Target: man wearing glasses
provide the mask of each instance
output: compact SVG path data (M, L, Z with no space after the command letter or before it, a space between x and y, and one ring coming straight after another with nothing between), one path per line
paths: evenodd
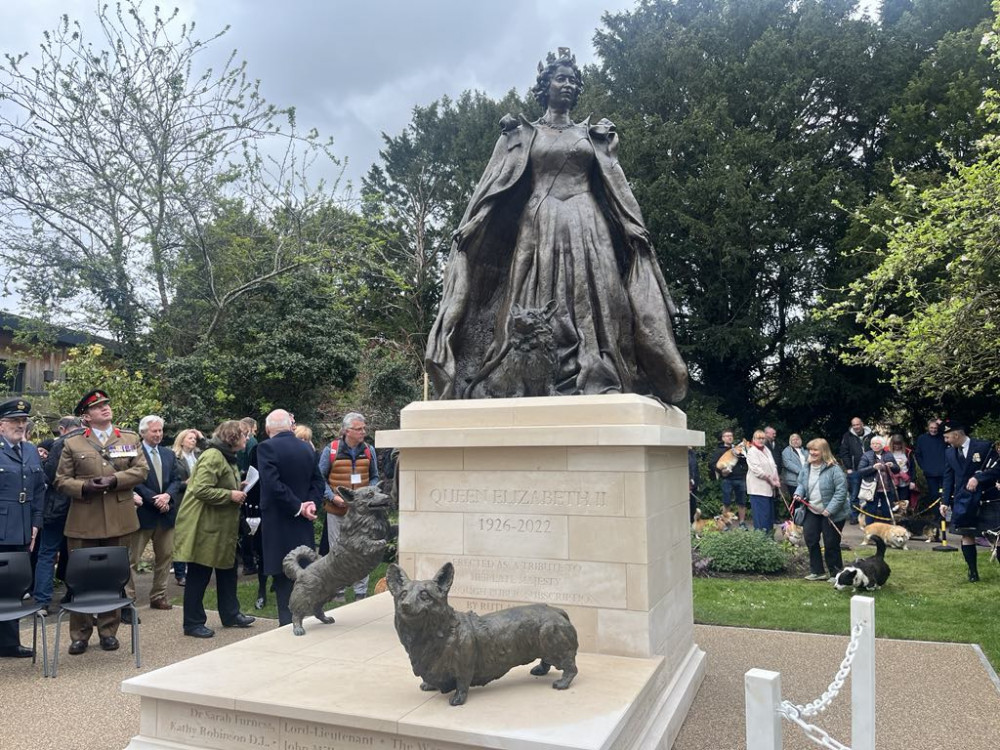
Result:
M319 461L319 472L326 482L324 507L327 512L327 527L329 546L333 549L340 535L342 517L346 512L346 504L335 494L336 487L343 486L353 489L378 483L379 475L375 452L365 441L366 431L366 419L361 413L351 412L343 418L341 436L322 451ZM368 587L368 576L353 585L356 600L366 597Z

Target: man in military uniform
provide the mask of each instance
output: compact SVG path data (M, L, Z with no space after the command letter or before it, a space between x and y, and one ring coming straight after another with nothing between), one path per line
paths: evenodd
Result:
M85 427L83 431L66 438L55 477L56 490L72 498L64 532L70 549L104 546L123 546L130 549L139 523L132 489L145 480L149 469L137 433L112 426L113 412L106 392L95 390L86 394L76 406L75 413L81 417ZM71 643L68 653L75 655L86 652L93 629L92 616L72 613L70 620ZM110 651L120 647L116 635L120 619L119 610L97 615L97 624L101 649Z
M968 435L964 423L953 419L945 423L943 431L946 444L941 510L941 514L952 521L952 531L961 536L961 549L968 568L968 581L974 583L979 581L976 537L1000 526L1000 492L996 486L1000 476L1000 458L989 441L977 439Z
M0 404L0 552L32 550L35 544L42 522L45 494L45 484L40 457L34 445L24 441L31 404L23 399L15 399ZM0 657L29 657L33 655L32 650L20 645L18 620L0 623Z

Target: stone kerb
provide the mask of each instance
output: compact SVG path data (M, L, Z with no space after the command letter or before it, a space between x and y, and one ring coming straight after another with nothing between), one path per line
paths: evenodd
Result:
M450 599L456 607L486 612L521 603L544 602L567 609L578 630L583 651L638 657L665 655L669 672L686 657L693 641L687 487L687 445L703 445L703 434L686 430L686 418L682 411L636 395L593 396L414 403L402 411L400 430L378 432L378 445L400 447L400 562L409 575L428 579L448 560L457 568Z

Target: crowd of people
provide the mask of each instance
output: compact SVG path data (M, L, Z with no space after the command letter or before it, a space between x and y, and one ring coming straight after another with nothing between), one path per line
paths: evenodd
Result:
M71 550L91 547L123 546L129 549L132 569L125 593L135 599L134 575L147 547L152 544L152 580L149 596L149 610L171 610L167 587L171 573L183 590L183 634L198 638L213 637L205 609L205 594L214 573L221 626L249 628L256 618L241 611L237 593L239 560L245 573L258 575L257 610L266 607L269 577L282 626L293 621L288 605L293 583L282 573L283 556L299 545L317 546L314 522L322 519L321 555L336 541L347 506L337 487L357 488L379 481L377 454L367 441L365 416L355 412L345 415L337 438L317 451L310 428L295 423L293 415L279 408L267 415L259 442L254 418L223 421L208 437L192 427L178 430L171 448L163 446L165 419L152 413L141 418L135 431L114 424L111 398L102 390L92 390L81 398L73 414L59 420L57 437L34 444L28 437L31 402L16 399L0 404L0 551L31 551L34 569L33 597L51 613L57 611L55 579L63 579ZM118 650L118 624L130 621L130 610L117 610L93 616L70 613L70 655L86 653L96 626L101 650ZM0 657L31 657L32 649L20 645L17 622L0 624ZM368 577L353 585L355 600L368 594Z
M996 449L990 442L969 437L967 426L958 420L929 419L926 430L911 446L902 434L879 435L856 416L839 440L836 455L827 440L818 436L804 445L800 434L791 434L785 446L780 447L774 426L753 432L750 442L736 442L734 430L725 429L709 459L711 477L720 484L723 507L746 530L748 505L754 529L768 533L772 532L779 501L792 517L797 506L810 561L809 580L831 580L842 569L841 538L845 524L895 523L898 514L917 515L937 513L951 523L951 530L962 537L961 549L967 563L971 583L979 580L976 558L976 539L988 530L1000 530L1000 460ZM693 450L689 456L692 519L697 505L697 460ZM924 481L918 484L918 471Z

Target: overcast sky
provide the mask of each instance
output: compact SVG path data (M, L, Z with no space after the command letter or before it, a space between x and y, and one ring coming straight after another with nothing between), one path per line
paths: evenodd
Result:
M215 57L225 57L234 47L247 62L250 76L261 81L263 95L276 106L296 106L301 127L316 127L323 136L333 136L335 154L349 159L347 176L356 183L378 156L382 131L394 136L408 124L413 105L426 105L446 94L454 97L473 87L498 97L513 87L523 92L532 84L536 62L558 46L571 46L581 64L593 61L593 34L600 27L602 12L633 8L634 0L371 0L162 0L161 8L179 7L183 16L196 22L198 37L205 38L229 24L231 30L213 45ZM86 22L93 18L97 0L0 0L0 52L36 52L44 29L54 28L62 12Z

